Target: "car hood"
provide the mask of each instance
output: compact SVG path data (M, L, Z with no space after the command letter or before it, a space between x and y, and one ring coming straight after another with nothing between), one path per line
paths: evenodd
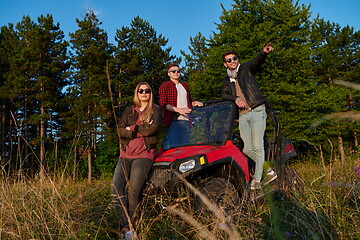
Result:
M155 157L155 162L165 161L169 162L173 162L177 159L181 159L198 155L206 155L209 159L216 159L219 157L223 157L226 152L231 155L233 151L229 151L230 149L235 150L237 150L235 145L233 145L231 141L227 141L225 145L220 146L210 145L183 146L183 147L176 148L165 150L167 151L158 152Z
M156 156L155 161L168 161L172 162L177 159L180 159L197 155L208 154L206 153L212 152L217 150L222 147L216 146L212 146L207 145L203 146L190 146L170 149L159 153Z

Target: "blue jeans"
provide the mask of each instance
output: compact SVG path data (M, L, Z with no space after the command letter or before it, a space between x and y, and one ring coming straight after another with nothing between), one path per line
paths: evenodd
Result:
M190 132L190 125L189 121L183 120L174 120L171 124L171 126L167 129L168 131L165 139L163 143L163 147L164 149L168 149L177 146L185 145L189 142Z
M121 228L128 226L133 219L134 214L137 206L139 202L141 192L148 175L153 164L153 160L146 158L138 158L134 159L120 158L115 169L112 185L112 194L114 195L115 203L115 208L120 219L120 224ZM126 195L126 187L128 183L128 190Z
M239 116L239 125L240 135L244 143L244 147L243 152L255 162L255 170L254 179L260 181L261 181L263 171L263 167L265 160L264 137L265 130L266 126L266 119L267 117L265 105L257 107L246 113Z

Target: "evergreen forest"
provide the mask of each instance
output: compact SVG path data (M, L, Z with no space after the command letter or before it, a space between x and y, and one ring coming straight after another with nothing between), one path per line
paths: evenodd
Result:
M239 62L251 61L269 41L276 50L269 54L261 72L257 77L261 89L268 98L281 123L281 135L292 140L297 150L299 159L320 153L328 156L335 151L358 148L358 133L360 129L359 113L360 53L360 31L350 26L342 26L319 17L311 18L311 6L301 5L296 0L234 0L231 9L222 8L222 13L212 35L208 39L200 33L190 38L189 54L181 50L181 56L172 56L167 37L157 32L148 21L136 15L129 26L119 26L115 35L115 41L110 42L99 18L89 9L82 19L75 19L78 29L67 37L61 29L61 23L55 23L50 12L35 19L25 16L16 23L1 26L0 37L0 165L6 175L21 173L25 176L52 174L67 175L75 179L91 179L111 176L119 155L119 138L117 128L117 121L125 107L132 103L135 86L140 82L147 81L156 93L161 83L168 80L166 68L169 63L176 62L182 66L182 76L189 86L194 99L205 102L221 99L222 80L226 73L221 57L226 50L236 50L239 54Z

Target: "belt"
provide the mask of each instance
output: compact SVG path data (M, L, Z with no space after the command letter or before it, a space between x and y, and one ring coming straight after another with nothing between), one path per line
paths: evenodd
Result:
M266 105L263 103L259 105L258 105L253 108L249 107L248 109L243 110L239 110L239 114L244 114L253 110L257 108L257 107L264 106Z

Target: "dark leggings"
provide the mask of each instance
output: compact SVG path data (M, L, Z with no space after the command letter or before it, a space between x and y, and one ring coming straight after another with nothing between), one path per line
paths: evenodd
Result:
M129 221L133 220L134 213L137 206L139 202L141 191L152 166L153 162L151 159L145 158L138 158L134 159L120 158L115 169L112 185L112 192L114 195L115 201L115 205L117 213L120 218L120 223L121 229L130 225ZM128 195L126 195L125 189L128 182ZM125 211L127 211L128 217L126 216Z

